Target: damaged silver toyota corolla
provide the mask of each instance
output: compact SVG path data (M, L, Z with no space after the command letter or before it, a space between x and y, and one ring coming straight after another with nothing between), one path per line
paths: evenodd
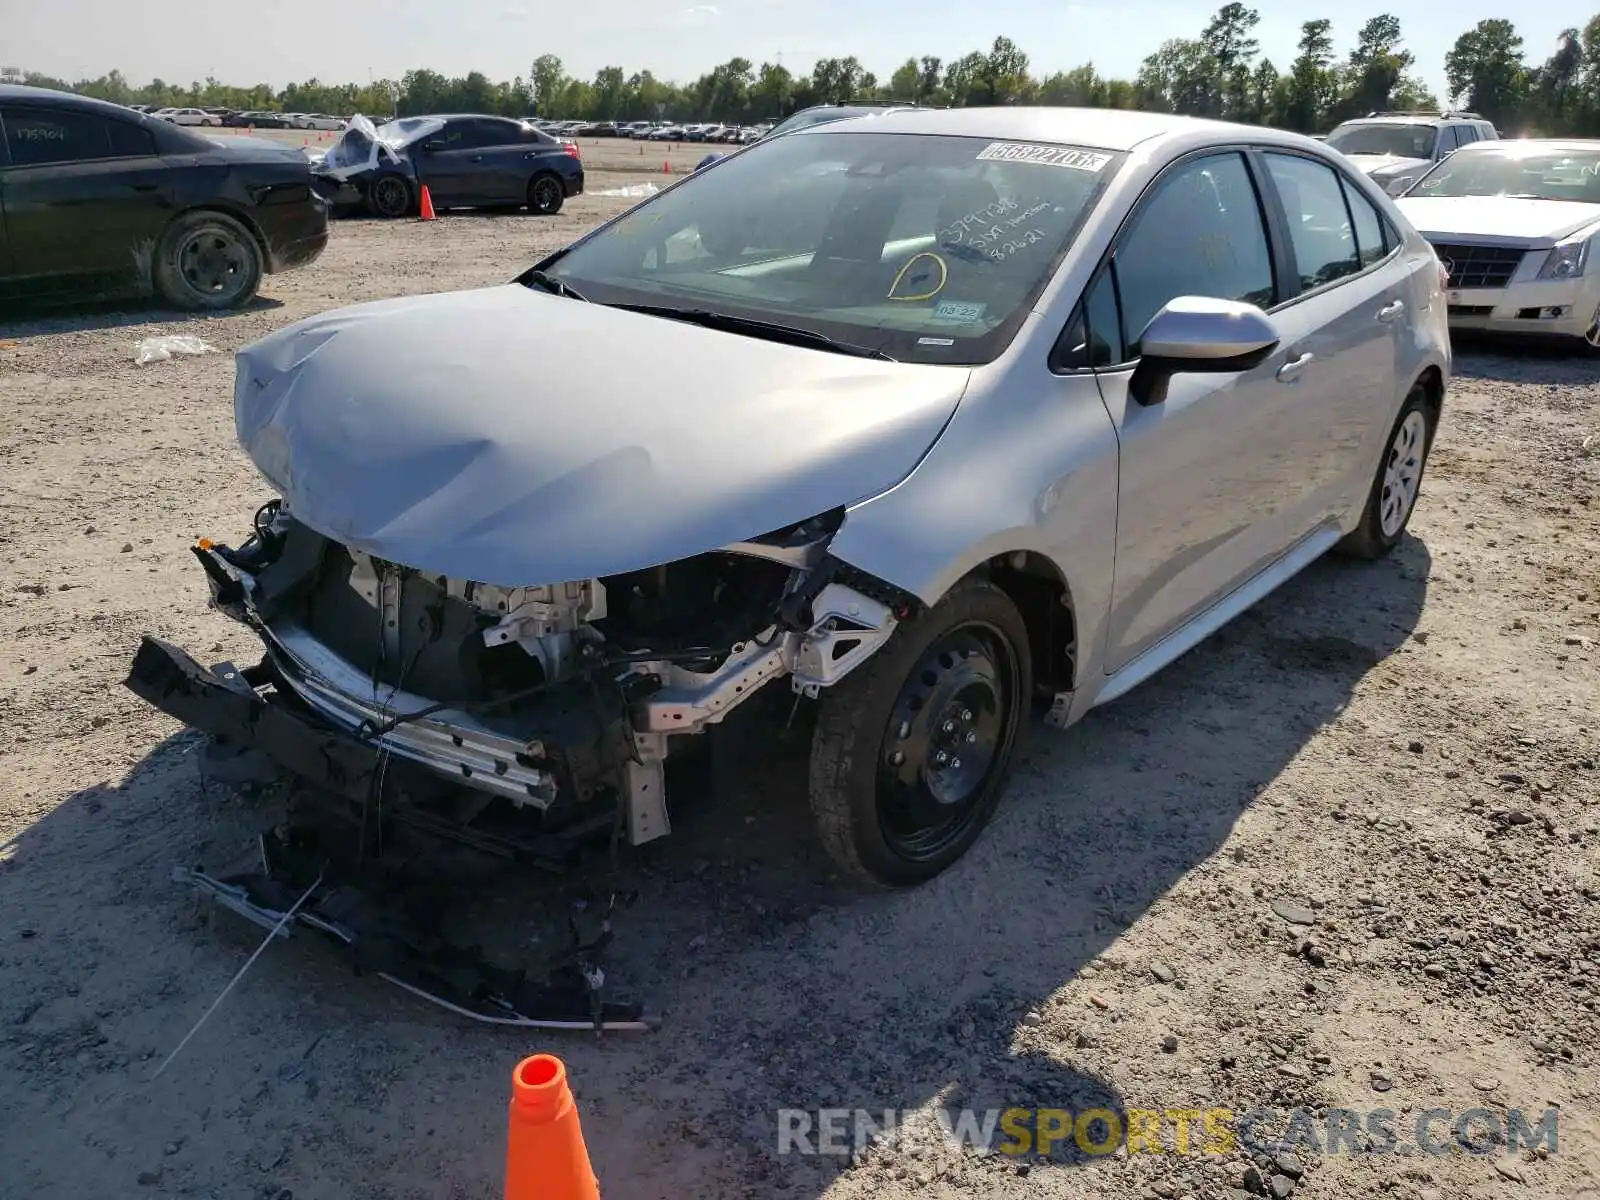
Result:
M464 839L566 839L617 825L637 844L670 831L662 764L757 695L781 687L816 711L809 790L826 849L857 879L900 886L930 878L970 848L995 808L1032 702L1062 726L1135 685L1336 544L1376 556L1398 543L1413 506L1450 368L1437 260L1391 202L1336 155L1293 134L1150 114L1024 109L912 112L806 130L729 157L624 214L504 287L378 302L301 321L238 354L235 402L238 439L279 496L262 507L244 544L196 547L218 606L258 631L267 657L251 670L206 669L172 646L147 638L128 681L144 697L191 724L257 747L358 805L406 769L434 783L384 805Z

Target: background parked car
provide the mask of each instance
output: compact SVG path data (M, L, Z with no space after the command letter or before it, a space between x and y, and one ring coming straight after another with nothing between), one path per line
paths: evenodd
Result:
M222 126L222 117L198 108L162 108L153 115L174 125L187 126Z
M414 211L425 184L435 208L526 206L531 213L549 215L559 212L567 198L582 193L585 174L576 144L562 141L524 121L475 113L400 118L375 128L363 118L352 119L343 136L313 168L338 203L362 203L373 214L392 219Z
M208 138L115 104L43 89L0 85L0 199L5 215L0 241L0 291L31 298L88 298L156 292L175 307L216 310L242 305L255 295L263 273L287 270L317 258L327 242L328 205L315 193L309 164L297 150L252 139Z
M306 130L342 130L346 123L345 119L327 114L312 113L314 114L293 114L291 121L291 127Z
M1492 123L1474 113L1456 112L1403 111L1370 113L1367 117L1341 123L1323 139L1331 148L1336 148L1393 195L1400 195L1434 164L1460 148L1480 141L1498 139L1498 132Z
M1593 351L1600 350L1600 269L1595 253L1600 237L1600 140L1486 140L1442 159L1396 202L1429 241L1449 274L1447 310L1452 329L1569 338Z
M225 121L227 125L238 128L275 129L285 129L292 128L289 116L280 112L259 110L236 113Z

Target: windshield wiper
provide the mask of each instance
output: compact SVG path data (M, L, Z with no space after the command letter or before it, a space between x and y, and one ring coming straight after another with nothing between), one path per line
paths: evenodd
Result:
M809 329L700 309L685 309L645 304L620 303L608 306L627 311L678 320L714 329L810 346L836 353L891 362L899 361L882 350L842 341Z
M526 285L537 286L550 293L567 297L579 301L587 302L587 298L564 281L540 269L531 269L523 274L519 281Z

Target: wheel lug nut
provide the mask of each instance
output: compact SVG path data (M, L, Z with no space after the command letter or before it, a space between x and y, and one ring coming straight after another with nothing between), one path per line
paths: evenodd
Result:
M963 709L961 713L961 720L964 722L970 722L973 718L973 712L969 709Z
M959 770L961 766L961 761L958 756L950 759L949 765L952 770Z
M897 750L892 753L889 760L891 765L898 766L903 765L905 760L905 756L903 752Z
M943 766L947 764L950 760L950 756L944 751L937 751L933 757L936 765Z
M975 731L968 731L965 736L965 742L968 744L975 744L977 740L977 736Z
M909 737L911 727L909 721L902 721L897 730L897 734L898 738L903 740Z
M942 724L941 729L943 733L948 734L953 733L956 728L955 722L947 720Z

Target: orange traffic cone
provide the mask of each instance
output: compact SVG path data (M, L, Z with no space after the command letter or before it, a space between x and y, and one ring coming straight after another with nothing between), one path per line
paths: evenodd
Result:
M666 174L670 174L670 162L663 160L661 173Z
M437 219L428 185L423 184L421 189L420 208L419 216L421 221L432 221Z
M599 1200L598 1182L591 1165L563 1063L552 1055L538 1054L520 1061L513 1073L509 1120L505 1200Z

